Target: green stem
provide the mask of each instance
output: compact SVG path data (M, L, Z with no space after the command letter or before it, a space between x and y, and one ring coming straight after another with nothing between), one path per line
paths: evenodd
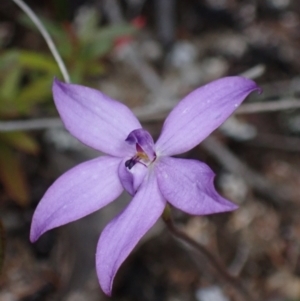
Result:
M47 30L37 16L29 6L21 0L11 0L16 4L17 4L32 21L36 26L44 38L53 56L56 61L66 83L70 83L70 77L65 65L53 41Z

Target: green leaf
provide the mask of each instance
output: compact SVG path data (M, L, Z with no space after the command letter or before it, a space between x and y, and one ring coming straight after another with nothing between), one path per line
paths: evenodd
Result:
M22 71L20 67L17 63L11 62L11 66L5 66L5 68L1 69L0 76L0 116L2 117L8 115L12 113L16 113L16 109L14 103L15 97L19 92L20 86L19 86L21 79L22 75Z
M113 48L115 40L120 37L125 36L131 35L137 31L133 26L129 25L114 25L99 30L87 41L83 44L80 57L84 58L95 59L105 55Z
M1 133L0 134L0 140L6 144L7 144L17 150L30 154L36 155L39 151L39 146L37 142L28 134L23 132L3 132Z
M15 99L15 103L17 110L21 113L29 113L33 106L39 103L42 103L49 100L51 97L51 89L53 78L52 76L47 75L37 79L28 84L21 90L19 94Z
M16 65L16 66L7 72L5 77L2 82L0 90L1 96L7 99L12 99L15 97L19 90L19 84L21 79L22 73L20 66Z
M42 23L45 27L50 35L56 39L60 39L64 37L64 32L60 24L57 24L44 17L39 15L39 18ZM29 17L25 14L22 14L18 19L19 22L24 26L40 34L39 30Z
M91 40L98 28L98 25L100 17L98 11L93 8L84 8L84 10L81 10L78 17L79 21L77 33L78 33L78 38L82 41L84 41Z
M19 52L18 51L13 49L14 50L8 50L2 53L1 52L0 59L0 70L2 70L6 68L8 68L12 65L15 65L18 61Z
M95 43L91 43L87 45L83 45L80 53L80 57L82 60L97 59L107 54L111 50L113 46L113 42L108 40L103 40L105 41Z
M16 155L14 153L8 146L3 143L0 143L0 179L7 194L7 195L19 205L24 206L28 205L30 199L29 194L29 189L25 174Z
M121 24L119 25L114 25L106 27L100 30L94 35L93 40L98 42L102 42L106 40L112 41L122 36L128 35L132 35L137 32L137 30L134 26L127 24Z
M75 64L72 66L71 75L70 73L71 78L71 82L79 83L83 81L84 74L84 70L85 64L81 61L79 60L73 63Z
M86 65L85 74L88 76L98 76L104 73L105 71L105 69L103 65L99 63L95 63L93 64L88 64Z
M70 56L72 54L72 50L73 46L71 42L70 37L65 28L62 24L58 23L56 23L42 16L39 16L40 19L42 23L43 24L50 35L54 40L56 43L56 45L61 56L65 58ZM34 23L32 21L27 15L23 15L19 18L19 22L23 25L32 30L40 34Z
M18 59L21 66L32 70L38 70L50 73L51 75L59 74L59 69L55 61L52 56L39 53L30 51L21 51L20 50Z

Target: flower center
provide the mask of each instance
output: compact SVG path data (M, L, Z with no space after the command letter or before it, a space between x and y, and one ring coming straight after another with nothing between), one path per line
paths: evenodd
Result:
M156 157L156 155L154 149L154 144L153 140L151 136L146 130L142 129L138 129L133 131L128 135L128 136L125 141L130 144L133 145L135 144L136 150L136 154L130 159L125 162L125 165L129 170L137 163L143 164L147 168L151 163L155 161Z
M147 167L149 164L153 162L156 158L156 155L151 162L148 156L141 148L137 143L136 145L137 153L130 159L125 162L125 166L130 170L136 163L140 163Z

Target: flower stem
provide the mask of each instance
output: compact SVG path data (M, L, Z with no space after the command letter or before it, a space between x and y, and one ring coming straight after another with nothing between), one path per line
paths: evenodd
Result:
M229 285L233 288L236 293L243 299L239 300L251 301L254 300L243 286L238 280L238 279L229 274L226 270L221 262L211 253L203 246L195 241L183 232L181 231L175 226L167 208L166 208L165 212L162 217L168 229L174 237L178 239L194 249L205 257L215 269L220 277Z
M66 83L70 83L70 77L65 65L51 37L46 29L40 20L37 16L28 5L21 0L11 0L16 4L17 4L32 21L36 26L44 38L53 56L56 61L61 72Z

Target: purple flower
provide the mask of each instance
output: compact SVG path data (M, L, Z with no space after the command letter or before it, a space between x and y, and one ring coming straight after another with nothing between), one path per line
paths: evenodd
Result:
M96 268L101 287L107 295L111 294L113 280L118 269L141 238L154 224L162 214L167 202L187 213L194 215L203 215L234 210L237 206L220 196L214 188L214 172L205 164L199 161L169 157L186 152L196 146L214 130L222 124L251 92L260 88L252 81L241 77L227 77L215 81L193 91L174 108L165 121L161 134L155 144L150 134L141 125L129 108L98 91L87 87L54 81L53 92L56 107L66 127L71 134L87 145L105 153L106 155L78 165L61 176L48 190L37 207L33 217L30 236L32 242L36 241L43 233L51 229L79 219L103 207L118 197L124 189L134 197L122 213L112 220L103 231L98 243L96 257Z

